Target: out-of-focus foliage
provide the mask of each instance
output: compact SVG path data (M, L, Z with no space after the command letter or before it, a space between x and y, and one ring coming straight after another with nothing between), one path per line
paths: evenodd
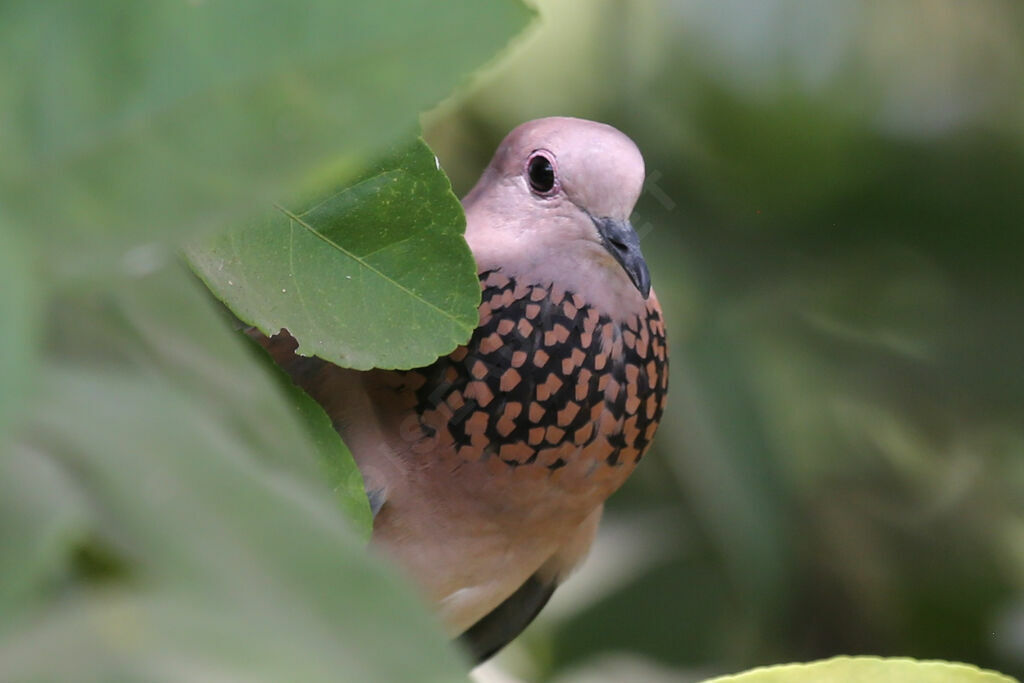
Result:
M477 324L480 288L473 259L464 237L465 216L431 150L420 140L367 167L354 179L313 194L296 206L271 206L265 217L215 235L189 249L191 263L216 296L240 318L270 336L285 328L299 341L298 354L315 355L342 366L363 369L425 366L470 337Z
M49 340L51 357L34 376L34 391L16 440L0 463L0 564L4 578L0 599L0 680L208 680L224 677L333 680L342 669L365 679L404 680L421 675L440 682L458 677L459 663L414 596L386 567L370 558L327 485L307 437L270 378L261 371L241 339L219 321L197 283L180 266L131 281L121 291L55 302L54 329L75 331ZM410 642L397 657L378 635L386 631Z
M372 516L361 473L356 466L348 447L341 441L331 419L320 404L298 387L285 372L264 357L266 367L279 379L279 388L283 391L295 414L304 425L308 437L317 451L322 467L327 476L327 483L336 494L336 498L354 528L367 542L372 534Z
M5 217L0 212L0 322L0 375L3 379L4 388L0 390L0 434L6 428L11 417L18 409L22 402L22 396L31 385L34 366L34 347L38 323L38 296L32 289L32 274L28 259L28 246L25 239L4 222Z
M524 27L531 13L516 0L444 4L303 1L291 3L100 0L94 3L0 3L0 370L0 680L414 680L447 681L462 679L466 666L406 582L364 548L370 513L354 465L320 410L288 395L220 316L198 281L178 262L178 249L195 234L291 201L293 189L360 175L362 164L410 138L418 108L432 104ZM457 234L462 218L429 152L421 148L419 182L448 205L445 229ZM455 290L474 275L464 246L436 278ZM431 262L449 256L426 249Z
M94 279L113 270L121 253L142 235L176 244L187 232L220 227L228 220L252 215L255 202L285 198L327 167L339 174L357 172L399 133L412 134L418 111L435 103L523 27L530 15L522 3L461 0L440 5L414 0L380 3L304 0L301 5L271 2L217 2L96 0L92 2L9 0L0 7L0 142L0 199L14 218L49 237L48 272ZM107 270L96 268L97 259L106 260Z
M616 680L647 675L653 680L691 680L757 665L858 653L956 659L1024 676L1024 186L1024 5L1010 1L823 2L712 0L625 2L541 2L542 27L465 101L434 113L426 133L458 191L467 191L504 132L525 119L561 113L607 121L634 137L646 157L649 181L634 217L668 324L673 364L669 406L651 455L609 507L608 531L589 565L560 591L540 620L499 662L530 680Z

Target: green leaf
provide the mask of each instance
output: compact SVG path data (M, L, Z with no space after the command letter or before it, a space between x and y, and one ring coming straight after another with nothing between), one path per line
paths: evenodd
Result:
M410 0L382 3L365 0L303 0L287 3L264 0L189 2L182 0L96 0L92 2L12 0L0 4L0 199L48 249L47 266L57 275L109 275L131 267L130 247L223 224L294 192L324 165L355 170L382 147L415 128L416 113L440 101L467 73L489 59L530 20L533 13L517 0L438 2Z
M3 379L0 383L0 452L5 441L4 434L12 415L24 401L26 395L30 390L34 366L38 317L38 298L32 271L31 252L23 238L4 222L4 216L0 212L0 375Z
M94 535L128 567L125 579L97 584L79 583L18 624L7 623L0 651L0 680L59 680L78 668L97 680L207 677L324 680L336 680L340 671L356 680L458 680L462 666L409 588L401 585L391 570L368 555L360 539L352 535L327 487L273 467L251 454L252 443L235 435L185 393L147 376L115 376L54 367L44 379L48 411L39 415L32 444L36 459L48 459L71 479L98 517Z
M369 510L359 471L341 442L322 410L296 397L293 386L273 364L265 362L265 354L219 319L203 286L178 264L171 264L148 276L137 278L116 293L82 296L58 301L53 327L74 332L60 335L50 343L57 357L100 369L112 360L140 372L147 372L189 394L195 404L252 443L252 453L280 469L293 472L307 479L330 482L361 536L370 532Z
M209 287L237 316L271 336L284 327L300 341L299 353L320 357L345 367L413 367L426 364L468 339L476 325L480 291L472 256L464 239L465 218L445 175L437 168L435 158L424 143L418 142L369 167L357 180L294 206L280 206L262 221L215 236L189 251L190 261Z
M0 632L4 624L32 609L44 590L61 585L68 580L70 560L69 555L76 544L89 535L89 529L95 525L95 513L89 509L89 503L66 472L55 466L54 462L24 444L13 444L0 457L0 574L4 579L0 584Z
M838 657L832 659L804 664L792 664L759 668L740 674L712 679L706 683L876 683L912 681L916 683L1013 683L1013 679L998 673L979 669L971 665L938 661L919 661L907 658L853 657Z
M254 619L252 612L198 599L196 595L170 590L109 590L59 603L33 621L30 626L0 643L0 675L11 681L225 681L420 681L446 683L467 679L463 670L448 657L439 657L435 642L422 647L410 640L411 653L404 652L405 638L421 634L397 621L392 632L382 631L379 616L365 625L375 640L363 638L368 647L360 651L351 645L348 631L331 632L330 625L299 613L295 620ZM350 577L339 572L339 581Z
M0 597L0 680L224 679L229 680L415 680L448 681L464 678L464 667L426 610L393 570L369 554L331 491L303 425L246 344L219 321L193 281L180 268L166 268L112 294L83 293L60 302L54 314L54 355L37 374L38 391L14 458L0 460L0 568L6 577Z
M281 387L295 414L302 422L320 457L328 483L335 492L339 503L356 528L363 531L363 537L368 540L371 532L373 519L362 475L354 463L351 453L341 439L330 418L321 406L293 382L290 377L268 359L267 364L279 378Z

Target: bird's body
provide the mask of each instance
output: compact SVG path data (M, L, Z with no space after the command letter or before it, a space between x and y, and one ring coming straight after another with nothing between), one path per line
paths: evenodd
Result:
M397 561L422 589L454 636L465 632L478 656L487 656L530 622L557 584L584 557L596 530L604 500L623 483L647 449L662 413L667 387L667 361L664 325L628 218L643 183L643 163L631 140L606 125L572 119L544 119L519 127L505 140L477 187L465 199L468 241L478 265L482 290L478 327L469 342L424 369L357 372L293 354L297 343L286 334L261 340L277 362L325 408L357 461L375 508L373 543Z

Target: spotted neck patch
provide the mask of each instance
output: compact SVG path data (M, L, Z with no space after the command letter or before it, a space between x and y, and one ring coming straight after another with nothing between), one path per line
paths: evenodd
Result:
M603 467L631 470L645 453L663 412L667 386L667 351L661 311L652 300L641 314L618 324L589 304L581 295L546 284L518 282L495 269L480 274L483 291L479 325L468 343L426 368L402 372L404 386L415 391L415 412L425 437L448 440L461 459L470 461L496 458L511 468L530 466L555 472L581 457L592 464L588 472Z

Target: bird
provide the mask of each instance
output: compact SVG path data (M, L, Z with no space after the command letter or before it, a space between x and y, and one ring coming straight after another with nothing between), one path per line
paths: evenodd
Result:
M664 411L668 385L668 360L664 321L637 234L629 220L645 180L644 160L634 141L610 125L576 118L552 117L522 123L506 136L476 184L462 201L466 219L465 237L477 265L481 291L478 324L470 340L425 368L357 371L296 354L298 343L285 329L273 336L250 332L282 369L326 410L361 471L374 517L370 544L399 565L475 663L488 659L530 624L555 590L582 561L594 540L605 500L627 479L649 447Z

